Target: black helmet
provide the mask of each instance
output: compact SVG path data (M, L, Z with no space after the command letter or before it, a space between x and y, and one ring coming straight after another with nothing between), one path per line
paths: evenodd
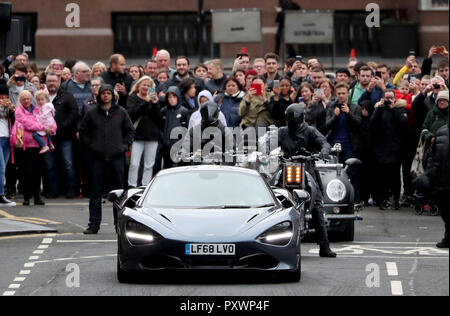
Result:
M202 125L205 126L209 126L214 125L218 122L219 116L220 111L218 106L215 102L211 101L208 101L210 102L206 102L201 108L200 111L202 119Z
M286 113L286 119L288 126L290 130L297 130L302 126L305 124L305 112L303 108L300 104L293 104L287 108Z

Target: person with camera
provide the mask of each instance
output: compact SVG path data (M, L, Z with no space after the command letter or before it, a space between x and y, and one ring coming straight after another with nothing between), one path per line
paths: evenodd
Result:
M146 186L151 180L153 176L153 168L155 164L159 138L163 122L159 103L159 99L156 92L149 93L150 89L155 87L155 84L150 77L144 75L136 84L131 91L127 101L127 109L131 119L136 129L135 140L132 147L130 166L128 178L128 185L131 187L138 187L138 173L141 160L144 154L144 172L142 181L142 185Z
M37 90L32 83L28 82L27 77L27 70L25 66L21 63L15 63L13 67L13 74L10 78L7 84L9 89L9 96L10 100L16 109L20 105L19 96L22 91L27 90L34 96L34 94Z
M293 104L286 109L286 115L287 127L283 127L279 129L278 140L285 157L287 158L302 154L305 150L309 152L319 152L327 157L331 152L331 148L325 137L315 128L308 125L305 121L305 113L303 107L298 104ZM315 181L310 182L315 185L316 197L313 202L314 206L312 211L313 221L313 225L317 235L320 247L319 257L326 257L333 258L337 255L330 249L327 231L324 220L323 198L319 187L317 183L321 180L317 178L313 165L307 164L308 171Z
M131 75L126 72L126 60L124 56L120 54L113 54L110 58L109 65L109 69L105 72L100 74L105 83L112 86L119 94L119 105L126 107L127 98L128 94L132 87L133 79Z
M380 209L387 209L390 205L389 201L392 195L394 200L393 208L396 210L400 209L401 174L400 171L402 155L402 150L404 150L405 143L404 139L408 128L408 116L406 110L406 101L401 99L396 100L395 90L387 89L384 93L382 99L375 106L375 110L371 117L370 122L372 139L372 143L374 147L375 160L377 164L376 169L379 181L376 186L377 190L376 198L380 204Z
M10 129L11 119L14 115L15 109L13 105L9 99L9 91L6 84L0 81L0 207L9 207L16 206L16 203L10 201L5 197L4 184L6 167L10 157L11 152L10 137Z
M343 162L351 158L356 158L360 157L361 151L363 145L361 139L362 111L361 107L350 102L349 101L349 86L344 83L340 83L335 86L336 101L330 103L327 108L326 121L326 128L328 132L328 142L333 146L339 142L343 148L339 158ZM356 203L359 203L359 183L355 168L350 168L348 174L355 191L355 199Z

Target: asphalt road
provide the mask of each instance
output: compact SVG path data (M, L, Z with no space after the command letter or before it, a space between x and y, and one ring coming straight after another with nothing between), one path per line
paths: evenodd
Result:
M365 209L362 213L364 220L356 224L356 241L351 243L332 242L332 248L339 254L337 259L318 258L318 246L313 243L303 243L302 248L302 278L300 283L280 283L261 274L250 274L207 272L162 273L157 276L144 277L139 284L119 284L116 278L116 245L111 208L104 206L104 223L98 236L83 236L82 232L88 218L87 201L76 201L77 205L69 204L64 200L51 200L46 207L18 207L2 210L25 220L30 217L58 222L46 225L58 229L58 234L0 237L0 296L59 296L64 295L77 296L92 295L96 296L111 295L182 296L330 296L382 296L403 295L408 296L449 295L449 251L435 248L435 243L442 238L443 224L440 217L416 216L408 208L397 211L380 211L374 208Z

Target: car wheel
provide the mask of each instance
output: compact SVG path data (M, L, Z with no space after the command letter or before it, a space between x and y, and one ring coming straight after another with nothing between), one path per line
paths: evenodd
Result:
M343 233L342 234L342 241L352 242L354 241L355 229L355 222L352 220L347 222L346 227Z
M277 279L283 282L296 283L300 281L301 279L301 251L298 260L298 267L296 270L292 271L281 271L276 274Z
M135 274L128 272L127 272L120 267L120 246L118 246L117 265L117 278L120 284L121 283L126 283L124 284L134 283L136 279Z

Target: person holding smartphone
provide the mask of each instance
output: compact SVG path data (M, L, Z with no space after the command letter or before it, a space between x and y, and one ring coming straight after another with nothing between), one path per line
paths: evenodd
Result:
M138 173L142 155L144 155L144 172L142 181L142 185L147 185L151 180L153 176L153 168L155 164L159 138L163 122L159 103L159 99L156 92L150 92L155 85L153 80L148 76L144 76L139 80L132 89L127 101L127 110L136 130L135 138L132 147L130 166L128 178L128 185L131 187L138 187Z
M37 90L32 83L28 82L27 77L27 70L25 66L21 63L15 63L13 69L13 74L10 78L7 84L9 89L9 96L12 104L17 108L20 104L19 97L20 93L24 90L28 90L33 95Z
M256 76L252 81L252 83L247 95L243 99L239 107L238 114L242 117L241 126L244 129L251 127L267 127L275 123L271 115L268 107L269 107L270 100L273 94L267 91L267 84L266 79L262 76Z
M269 109L277 127L281 127L286 126L286 118L285 114L288 107L295 102L292 98L295 91L292 86L290 81L288 78L284 78L279 81L277 80L274 81L273 94L271 101L269 105Z

